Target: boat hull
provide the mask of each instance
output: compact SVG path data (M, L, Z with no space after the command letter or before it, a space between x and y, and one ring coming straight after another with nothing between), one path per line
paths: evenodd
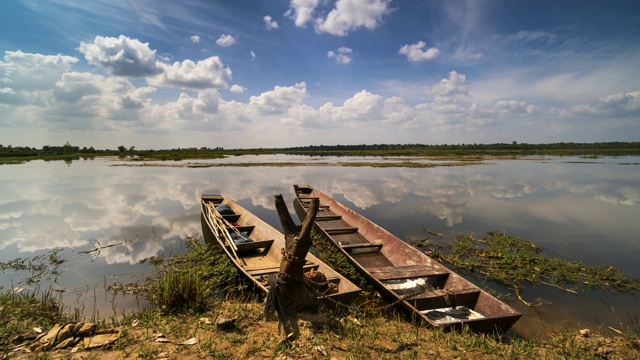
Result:
M204 241L208 246L220 246L239 271L255 285L257 289L266 294L269 289L268 280L279 271L282 255L281 250L285 245L284 235L280 232L250 212L231 200L219 195L212 195L204 194L201 198L201 223ZM333 301L349 304L360 294L361 289L312 254L308 253L306 258L305 271L315 270L321 272L332 286L318 297L321 299L327 298ZM226 234L236 238L243 237L251 240L237 244L234 248L230 243ZM220 205L227 205L233 214L222 215L213 209ZM226 219L226 223L219 218Z
M369 220L325 194L307 185L294 185L295 197L294 208L301 221L306 217L307 208L312 198L317 198L320 202L320 209L314 225L347 257L351 263L376 289L387 301L396 302L413 317L421 320L433 327L460 328L467 326L477 332L507 331L521 316L519 312L418 250Z

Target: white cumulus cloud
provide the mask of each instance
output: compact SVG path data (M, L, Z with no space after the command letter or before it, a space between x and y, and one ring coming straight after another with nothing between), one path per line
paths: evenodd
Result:
M352 49L345 47L339 47L336 52L332 51L328 51L327 56L329 58L335 58L338 63L341 63L346 64L350 63L352 59L350 55L352 54Z
M236 40L232 35L224 34L223 33L217 41L216 39L216 44L218 44L220 46L226 47L230 46L234 44Z
M424 50L422 50L426 47L426 43L422 41L418 41L420 42L411 45L407 44L403 45L399 50L399 54L406 55L408 60L411 62L416 63L436 58L440 53L438 49L434 47Z
M201 40L200 36L196 35L192 35L190 38L190 39L193 43L197 43L196 44L201 42Z
M378 120L382 112L384 100L382 96L374 94L365 90L362 90L346 101L342 107L337 111L335 120L340 122L347 121L366 121L375 119Z
M230 69L224 65L219 57L215 56L196 62L188 59L182 62L175 62L171 65L160 63L158 64L165 72L153 78L149 78L149 83L158 86L169 86L183 88L199 89L214 88L223 88L227 87L227 82L231 77L232 73Z
M640 115L640 90L629 92L621 92L605 96L591 103L585 104L574 105L565 115L582 115L599 117L622 118Z
M62 55L47 55L27 53L19 51L5 51L4 61L0 61L0 88L4 87L4 93L12 93L23 90L28 91L49 89L57 82L64 73L70 70L72 65L78 62L78 58Z
M370 30L374 29L382 23L384 17L392 11L389 7L391 0L337 0L335 8L331 10L325 18L320 18L316 19L316 31L323 33L327 33L338 36L343 36L347 35L349 31L361 28L363 27Z
M271 16L269 15L265 15L263 18L263 19L265 23L265 27L269 30L277 29L279 26L277 21L273 20Z
M534 105L528 103L524 101L512 100L498 100L494 105L495 109L501 114L508 115L532 115L538 112L538 107Z
M100 94L102 91L100 87L101 83L104 81L103 77L89 73L67 72L62 75L60 80L56 82L54 89L54 97L56 100L70 103L74 103L86 96L90 96Z
M258 96L252 96L249 101L249 108L251 113L258 114L279 114L285 111L286 109L295 104L300 104L307 95L306 82L302 82L289 87L275 86L274 90L262 93Z
M295 25L298 27L304 27L308 23L312 21L315 8L318 6L319 0L291 0L290 7L288 11L284 14L294 20Z
M230 88L229 91L235 93L243 93L247 89L237 84L233 84Z
M415 118L415 110L406 104L402 98L394 96L386 99L381 96L368 91L362 90L348 99L341 105L335 105L329 102L316 109L310 106L302 104L292 106L289 110L288 117L281 120L283 124L291 126L316 129L341 127L350 128L357 128L372 122L395 124L411 121Z
M93 43L86 43L82 42L78 50L83 53L86 59L90 64L98 66L104 69L110 74L118 76L137 77L144 77L160 73L163 70L157 66L156 51L150 49L148 43L143 43L136 39L132 39L120 34L119 38L96 36Z

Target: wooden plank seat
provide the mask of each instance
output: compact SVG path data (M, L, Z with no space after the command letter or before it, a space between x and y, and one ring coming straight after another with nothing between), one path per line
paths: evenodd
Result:
M321 216L316 216L315 221L325 221L338 220L342 218L342 216L340 215L325 215Z
M437 277L447 277L451 273L446 269L438 268L427 265L409 265L405 266L401 266L393 267L395 266L372 268L367 268L367 271L375 278L382 281L386 280L390 280L410 278Z
M249 236L254 229L256 227L252 225L246 225L244 226L236 226L235 228L238 232L242 233L246 233ZM228 228L228 230L230 234L234 232L233 228Z
M464 306L471 309L475 309L480 293L480 289L470 289L442 290L437 290L430 292L426 292L422 294L408 298L407 301L421 311L451 307Z
M203 200L210 202L214 204L219 204L223 202L224 198L223 196L219 195L205 195L207 196L203 196Z
M230 223L234 223L238 221L240 217L240 215L238 214L226 214L221 216Z
M320 210L329 210L330 206L328 205L324 205L320 204L319 207ZM301 202L302 206L306 209L308 209L310 205L310 203L308 202Z
M326 233L330 235L339 234L347 234L354 233L358 231L358 227L344 227L340 228L323 228L323 229Z
M266 252L269 248L270 248L274 241L273 239L269 240L265 240L249 242L239 243L241 244L236 244L237 249L236 252L240 252L253 251L259 249L265 249ZM230 249L230 245L226 245L227 248Z
M261 268L253 268L255 269L245 268L245 269L249 274L253 276L268 275L277 273L280 269L280 265L276 266ZM309 262L303 266L303 271L305 272L318 269L320 265Z
M318 199L319 201L319 197L315 196L305 196L301 195L297 197L304 202L311 202L311 200Z
M361 253L366 253L368 254L373 252L377 252L381 251L383 244L381 243L366 243L344 244L337 243L348 253L355 255ZM362 250L364 251L357 251Z

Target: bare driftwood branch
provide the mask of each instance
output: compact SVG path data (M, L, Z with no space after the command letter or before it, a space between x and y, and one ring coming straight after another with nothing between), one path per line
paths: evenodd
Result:
M279 328L284 330L286 335L297 336L299 330L297 324L298 312L305 308L317 306L317 296L305 286L304 281L303 267L306 262L305 258L312 245L312 241L310 236L314 221L319 209L319 202L316 198L312 201L310 209L301 226L296 226L281 195L276 195L274 199L276 208L285 236L285 247L282 252L282 258L279 272L271 280L265 308L266 318L272 318L274 312L278 314Z

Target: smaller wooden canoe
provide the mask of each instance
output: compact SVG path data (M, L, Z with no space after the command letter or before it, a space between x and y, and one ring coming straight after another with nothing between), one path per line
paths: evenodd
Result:
M314 223L370 282L382 296L393 302L397 301L408 312L431 326L459 328L464 324L468 325L472 330L481 332L506 331L521 317L521 313L486 292L417 249L325 194L307 185L293 185L296 196L294 207L301 221L306 217L308 207L312 199L320 199L320 210Z
M261 290L266 294L269 288L267 282L270 277L279 271L282 255L281 250L285 245L285 239L283 234L253 214L234 202L219 195L211 195L203 194L201 198L201 223L205 243L211 246L221 246L227 255L237 268ZM303 268L305 272L315 270L323 273L331 286L320 296L326 296L333 300L349 304L360 294L361 289L309 252L306 257L306 263Z

